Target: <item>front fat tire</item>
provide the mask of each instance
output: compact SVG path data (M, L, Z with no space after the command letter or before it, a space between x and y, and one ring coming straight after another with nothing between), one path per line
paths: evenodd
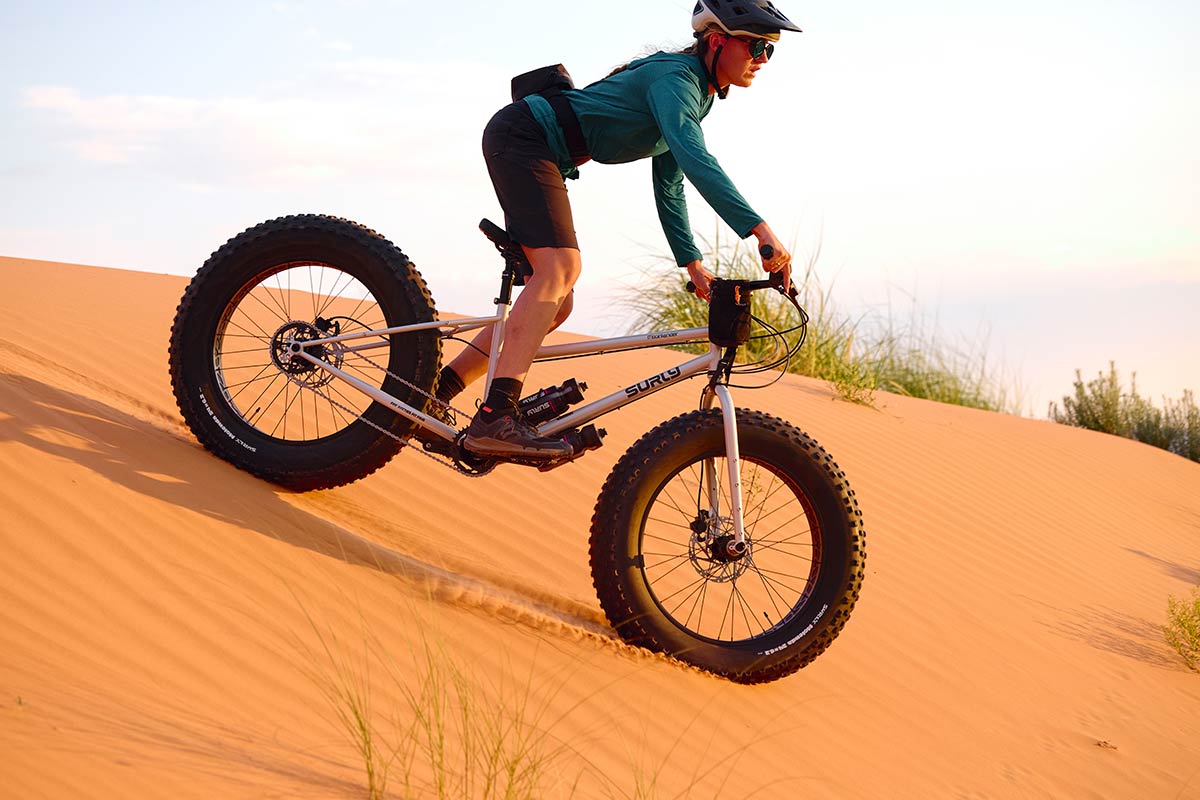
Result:
M249 424L227 399L216 371L214 349L223 317L233 300L271 271L296 263L328 264L354 277L373 295L388 326L397 326L437 320L433 302L423 279L399 248L377 233L352 221L320 215L295 215L256 225L226 243L207 260L184 292L171 332L170 365L173 392L185 421L204 448L248 472L289 489L301 491L339 486L367 476L385 464L403 445L401 439L412 434L413 423L374 401L356 419L332 435L300 441L278 438ZM393 336L385 357L387 369L428 392L434 391L440 359L440 339L436 330ZM418 409L425 407L425 396L388 376L381 381L383 390Z
M823 652L843 628L858 597L864 572L865 538L858 504L842 472L823 449L805 434L778 417L743 409L737 411L739 443L745 477L749 464L765 465L792 491L807 498L805 519L819 551L819 563L810 576L811 589L778 624L758 634L731 641L699 633L669 613L654 591L647 543L655 539L650 550L671 549L660 537L647 536L648 518L659 493L699 459L718 457L724 465L724 432L721 411L713 409L683 414L656 427L630 448L612 470L600 494L593 517L590 544L592 576L602 606L611 624L626 642L664 653L740 683L758 683L778 679L801 669ZM747 536L752 540L765 535L752 529L754 520L747 519ZM680 529L684 548L691 533ZM685 562L680 569L694 569Z

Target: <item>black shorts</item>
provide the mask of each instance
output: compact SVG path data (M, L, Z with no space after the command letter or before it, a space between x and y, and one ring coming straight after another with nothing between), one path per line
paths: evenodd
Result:
M508 232L515 240L528 247L563 247L579 249L566 187L555 157L546 141L544 131L524 101L518 101L503 108L495 114L485 128L483 136L483 152L490 176L503 211Z

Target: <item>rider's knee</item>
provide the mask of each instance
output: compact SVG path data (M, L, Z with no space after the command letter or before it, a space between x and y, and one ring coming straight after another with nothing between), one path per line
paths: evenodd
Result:
M535 281L552 290L561 297L568 298L581 273L581 259L579 251L571 248L542 248L528 252L533 268L533 275L529 280L530 284Z

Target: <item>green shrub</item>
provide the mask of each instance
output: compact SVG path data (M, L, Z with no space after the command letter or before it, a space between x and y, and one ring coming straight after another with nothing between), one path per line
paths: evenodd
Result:
M1167 643L1179 653L1189 668L1200 672L1200 586L1192 590L1192 600L1177 600L1173 597L1168 597L1168 624L1163 628Z
M1049 415L1052 421L1133 439L1174 453L1194 461L1200 461L1200 414L1191 391L1185 391L1179 402L1165 399L1164 408L1160 409L1138 394L1136 387L1136 373L1132 376L1130 390L1125 390L1114 362L1110 362L1110 370L1085 384L1077 369L1073 395L1063 397L1062 410L1054 403L1050 404Z

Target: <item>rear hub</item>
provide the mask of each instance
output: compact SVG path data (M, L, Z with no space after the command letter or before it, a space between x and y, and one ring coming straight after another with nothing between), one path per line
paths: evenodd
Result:
M310 323L296 321L287 323L279 328L272 337L271 356L275 366L298 382L312 388L324 386L334 378L333 374L300 355L302 351L339 369L344 361L344 348L338 343L303 346L309 343L323 339L328 335Z

